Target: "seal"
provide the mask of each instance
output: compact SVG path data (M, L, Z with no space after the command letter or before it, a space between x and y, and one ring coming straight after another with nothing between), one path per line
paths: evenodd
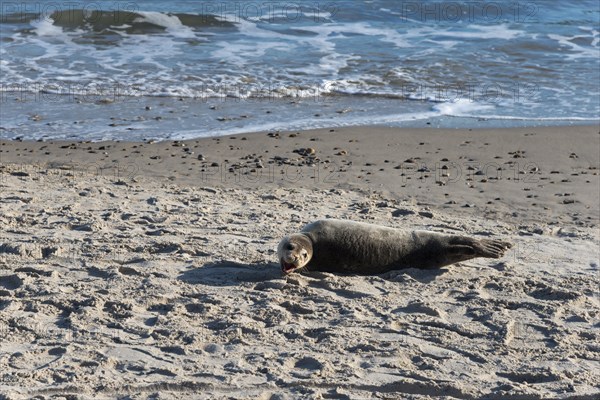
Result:
M366 275L379 274L393 270L408 268L433 269L479 257L490 258L500 258L512 244L503 241L442 234L428 231L408 231L359 222L330 219L316 221L307 225L298 233L287 236L279 243L277 254L284 275L303 270Z

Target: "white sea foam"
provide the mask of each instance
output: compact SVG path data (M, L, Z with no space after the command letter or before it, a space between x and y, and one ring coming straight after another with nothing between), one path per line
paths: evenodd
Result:
M219 49L212 51L211 56L216 59L222 61L241 67L247 64L251 61L262 57L269 51L280 51L284 52L293 50L295 46L288 35L284 35L270 30L261 29L256 22L244 20L239 20L232 16L225 15L222 19L230 22L235 21L237 27L243 38L235 42L227 41L218 41L213 44Z
M411 42L407 40L413 35L409 34L404 34L395 29L389 28L377 28L372 26L365 22L357 22L353 23L329 23L307 27L303 27L304 30L319 34L316 38L322 42L326 39L348 37L345 35L354 35L358 34L366 36L370 36L378 38L382 41L391 43L399 47L412 47ZM304 40L313 40L313 38L309 38Z
M223 41L215 43L215 45L221 48L212 52L212 57L241 67L245 65L250 61L254 59L258 59L265 55L269 50L280 51L285 51L290 49L290 46L284 43L273 41L275 42L243 43L230 43Z
M494 109L494 106L490 105L482 104L466 99L460 99L452 101L437 104L432 107L433 110L438 111L441 115L452 116L458 116L462 117L467 116L473 116L477 113L486 110Z
M39 19L31 22L31 24L34 28L33 32L34 31L37 36L59 36L63 35L63 31L61 27L54 25L54 20L50 17L43 19Z
M572 60L580 58L593 58L597 60L600 59L600 49L598 46L600 39L598 31L592 30L592 38L589 35L585 36L578 35L574 36L567 36L556 34L548 34L549 38L558 42L561 46L571 48L569 49L575 53L567 54L565 55L567 59ZM573 40L582 38L591 40L590 47L584 47L573 42Z
M525 31L510 28L508 24L488 25L482 25L470 24L466 30L460 30L460 31L449 29L437 33L441 36L446 37L469 39L494 39L511 40L516 38L525 34Z
M171 34L176 37L183 38L188 38L195 37L195 34L191 28L184 25L182 23L177 16L167 14L160 12L140 11L136 13L142 16L137 18L132 22L137 23L144 22L163 27Z

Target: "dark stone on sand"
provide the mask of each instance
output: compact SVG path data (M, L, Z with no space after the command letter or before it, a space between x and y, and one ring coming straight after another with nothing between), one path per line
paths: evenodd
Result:
M414 211L406 209L399 209L392 211L392 217L398 217L412 215L416 214Z
M15 172L11 172L12 177L13 176L24 177L30 176L30 174L26 172L22 171L17 171Z

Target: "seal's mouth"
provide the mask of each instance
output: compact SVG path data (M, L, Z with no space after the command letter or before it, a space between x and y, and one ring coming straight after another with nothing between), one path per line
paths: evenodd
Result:
M284 274L288 274L292 272L297 268L295 264L285 262L283 258L281 260L281 267L282 271Z

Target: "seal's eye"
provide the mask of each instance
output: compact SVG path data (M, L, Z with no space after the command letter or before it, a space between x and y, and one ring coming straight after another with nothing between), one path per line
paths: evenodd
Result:
M307 258L308 255L306 251L302 252L302 254L303 258Z
M295 244L289 243L288 244L286 247L287 250L294 250L295 246L293 245Z

